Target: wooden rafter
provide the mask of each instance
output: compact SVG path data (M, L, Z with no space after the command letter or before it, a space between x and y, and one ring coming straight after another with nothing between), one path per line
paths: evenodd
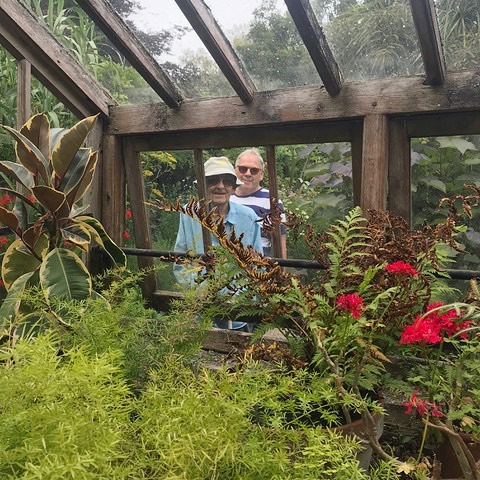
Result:
M277 126L289 124L336 120L350 120L374 114L394 115L442 112L478 111L480 94L480 71L447 72L444 85L433 88L423 84L423 76L400 77L370 80L362 82L345 82L339 95L333 98L317 87L312 86L290 89L256 93L251 104L247 106L239 104L237 97L214 98L185 102L178 111L173 112L160 105L150 105L148 109L141 106L121 106L112 108L109 133L126 135L193 130L269 126Z
M138 40L121 18L105 0L78 0L77 2L120 52L145 80L150 86L162 99L170 108L177 108L180 104L182 100L182 96L173 83L167 74Z
M34 16L20 1L2 1L0 5L0 43L18 60L26 60L31 64L32 72L42 83L78 117L82 117L98 113L108 116L108 107L115 102L105 89L93 78L85 70L53 36L42 26Z
M246 105L252 101L255 87L239 58L213 16L210 10L203 0L175 0L179 7L198 35L237 94Z
M333 96L337 95L340 91L342 86L342 75L332 53L322 29L318 22L310 4L309 0L285 0L287 7L301 37L319 74L328 93Z
M426 75L425 83L431 85L439 85L443 84L445 78L446 70L443 47L440 36L437 17L433 0L410 0L410 4L414 22L418 37Z

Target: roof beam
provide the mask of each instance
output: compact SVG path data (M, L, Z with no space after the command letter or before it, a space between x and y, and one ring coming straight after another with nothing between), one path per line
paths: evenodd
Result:
M237 97L226 97L185 101L177 111L170 111L160 104L145 106L121 106L111 108L111 120L108 133L124 135L137 135L162 132L190 131L194 130L267 126L337 120L349 120L377 114L392 115L408 115L412 114L471 111L480 112L480 70L447 73L444 85L434 87L423 84L424 76L399 77L370 80L359 82L345 82L340 93L332 98L323 88L312 86L256 93L250 105L244 105L239 102Z
M105 0L76 0L80 6L103 32L120 52L139 73L156 93L158 94L167 105L172 108L177 108L183 99L181 94L176 88L167 74L139 41L121 18Z
M446 71L444 53L439 30L438 21L433 0L410 0L410 4L414 22L418 37L426 75L425 83L432 85L440 85L444 83Z
M0 2L0 43L18 60L26 60L32 65L32 72L44 85L76 115L80 118L98 113L108 116L109 105L116 103L108 93L69 53L21 2L15 1Z
M246 105L253 100L253 95L256 89L254 84L245 69L239 58L213 16L210 10L203 0L175 0L179 7L198 35L237 94Z
M342 86L342 75L332 53L322 29L318 22L310 4L309 0L284 0L299 33L321 78L324 85L328 93L333 96L337 95L340 91Z

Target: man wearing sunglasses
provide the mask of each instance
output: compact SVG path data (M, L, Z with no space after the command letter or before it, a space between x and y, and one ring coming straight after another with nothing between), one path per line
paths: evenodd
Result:
M235 166L235 172L238 179L242 182L237 187L234 194L232 195L231 202L247 206L253 210L259 218L263 218L271 211L270 206L270 195L269 190L261 187L260 183L264 177L264 160L257 149L247 149L240 154L237 158ZM272 251L271 236L262 231L262 243L265 256L272 256ZM280 256L286 259L286 226L280 225L281 237L281 249ZM278 199L280 209L283 211L283 203ZM285 215L282 213L282 220L285 221Z
M223 220L228 234L234 229L237 237L243 234L242 243L246 245L252 245L258 252L263 253L260 227L257 215L250 209L244 206L232 203L230 199L235 187L241 183L236 177L234 168L227 157L212 157L205 162L204 167L206 186L206 198L209 208L214 210L214 215ZM174 251L179 252L204 253L203 237L201 224L187 215L181 214L179 228L175 245ZM174 265L174 273L179 283L188 286L194 286L194 276L187 268L180 265ZM219 245L218 239L210 234L212 246Z

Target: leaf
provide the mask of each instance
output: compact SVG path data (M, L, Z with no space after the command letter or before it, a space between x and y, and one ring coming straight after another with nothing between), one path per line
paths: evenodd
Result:
M437 137L436 139L439 143L441 148L453 148L457 150L462 154L464 154L466 150L477 150L474 144L460 137Z
M89 231L92 235L92 237L105 251L117 266L126 266L126 257L124 253L108 235L99 221L93 217L85 216L80 216L75 219L75 221L88 225L90 227Z
M45 114L37 114L30 118L20 130L20 132L34 144L37 146L42 153L45 159L50 159L50 146L49 142L50 130L50 126L48 118Z
M14 318L18 314L23 292L24 292L27 283L34 273L33 271L22 275L14 282L0 308L0 332L4 329L9 318Z
M77 154L84 142L86 137L92 128L96 120L98 115L94 115L86 118L79 122L66 132L62 136L53 149L52 154L52 162L55 173L61 180L69 169Z
M2 206L0 206L0 222L11 229L14 233L19 233L19 220L17 216L9 210L5 208Z
M47 185L49 182L49 177L47 170L49 163L38 148L27 138L19 132L12 128L6 126L2 126L16 139L16 149L18 161L35 176L39 174Z
M25 188L29 189L35 185L34 178L33 174L26 168L22 165L14 162L6 161L2 161L0 164L0 171L12 178L16 181L22 184Z
M63 248L57 248L49 252L44 259L40 267L40 283L47 302L51 297L67 299L87 299L90 295L92 286L91 278L89 273L81 259L73 252Z
M20 239L16 239L10 244L5 253L2 264L2 276L7 292L14 282L21 276L26 273L33 272L37 270L41 262L27 250ZM46 247L48 244L48 238L44 234L44 240L40 242L37 242L36 251L45 251Z
M87 190L90 186L92 182L96 167L98 159L98 153L93 151L90 155L81 176L78 180L76 184L72 184L71 190L67 190L70 186L71 182L70 181L66 187L67 193L67 200L70 206L72 206L81 199Z
M75 224L61 229L62 236L64 240L74 244L85 251L87 251L88 247L92 241L91 236L88 230L84 225L80 224Z
M397 473L404 473L408 475L416 469L415 465L405 462L401 462L397 469Z
M66 201L66 197L64 193L47 186L37 186L32 188L33 193L40 204L45 207L45 209L53 213L57 212L60 208Z

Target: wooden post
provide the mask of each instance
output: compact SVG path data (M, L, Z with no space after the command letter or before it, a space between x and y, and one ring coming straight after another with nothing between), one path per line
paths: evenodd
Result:
M132 217L136 248L152 249L152 240L148 214L146 206L147 201L143 174L139 152L135 151L132 143L126 137L123 142L123 156ZM142 285L142 289L144 297L151 301L156 287L155 273L151 270L144 278ZM137 261L139 269L151 269L154 265L154 261L152 257L146 257L138 256Z
M362 175L361 182L360 205L365 213L369 209L387 209L388 163L388 121L386 115L369 115L364 118L363 136Z
M270 209L278 208L278 189L276 167L275 146L271 145L265 146L268 177L268 185L270 196ZM276 224L273 231L272 240L273 251L274 257L281 258L285 257L284 253L282 250L280 225Z
M353 124L351 127L351 140L350 138L351 145L352 167L353 200L354 206L359 206L361 201L362 169L363 132L363 124Z
M21 60L17 60L17 103L16 118L17 128L20 129L31 116L31 64L27 60L23 59Z
M197 188L199 200L206 199L207 188L206 185L205 175L203 157L203 149L195 148L194 152L195 174L197 182ZM212 244L211 239L211 234L206 228L202 226L203 243L204 247L204 252L206 252L210 249Z
M407 131L406 120L399 118L397 119L391 119L389 123L389 156L388 179L388 187L389 191L388 200L388 209L404 218L410 225L412 217L411 173L411 150L410 141Z

